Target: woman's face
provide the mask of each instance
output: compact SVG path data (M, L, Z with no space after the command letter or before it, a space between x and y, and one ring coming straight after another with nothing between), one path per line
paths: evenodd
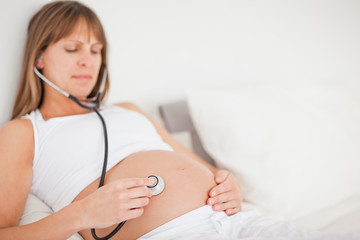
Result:
M48 46L42 54L42 58L37 61L37 67L43 71L43 75L62 89L79 98L85 98L90 94L96 83L101 65L102 61L101 53L102 45L91 31L90 33L85 22L81 22L74 27L74 31L68 36Z

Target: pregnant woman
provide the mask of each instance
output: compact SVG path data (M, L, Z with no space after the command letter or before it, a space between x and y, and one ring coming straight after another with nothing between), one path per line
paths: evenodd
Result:
M93 239L90 229L95 227L97 236L108 235L121 221L128 221L112 239L135 239L178 217L206 207L211 211L225 212L229 216L238 213L241 207L241 195L239 185L228 171L215 169L177 143L163 128L144 114L134 105L127 103L112 105L101 104L97 110L102 116L106 124L108 135L108 156L107 171L103 187L98 188L104 156L104 140L102 124L95 112L81 107L72 99L65 97L59 89L78 99L96 98L104 79L105 87L101 97L102 101L109 88L109 80L105 73L107 65L106 56L107 45L104 31L99 20L92 10L80 3L71 1L55 1L46 5L34 15L29 24L20 82L11 121L3 126L0 132L0 228L0 239L65 239L78 231L86 239ZM29 192L37 196L53 209L55 213L37 222L23 226L17 226ZM154 197L148 187L154 184L154 179L146 177L154 174L159 175L164 179L166 186L161 194ZM51 83L42 81L40 74Z
M19 86L11 121L4 125L0 131L0 239L65 239L78 232L87 240L107 235L121 222L127 221L111 239L186 239L190 237L212 239L247 237L268 237L290 239L356 239L360 236L331 237L284 222L269 219L252 210L241 211L241 193L239 184L229 172L214 168L180 145L161 127L132 104L108 105L101 103L109 88L109 80L107 76L107 43L102 25L92 10L80 3L72 1L55 1L46 5L36 13L30 21ZM17 226L30 191L53 209L53 214L29 225ZM154 195L150 189L157 181L149 175L161 176L166 186L159 195ZM100 172L107 159L106 175Z

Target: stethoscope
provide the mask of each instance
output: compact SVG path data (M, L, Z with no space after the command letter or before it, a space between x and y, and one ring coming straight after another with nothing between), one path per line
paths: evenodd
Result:
M104 74L103 72L102 82L99 90L95 97L84 99L80 99L75 97L69 93L63 90L49 80L43 75L39 71L35 66L34 71L37 76L67 98L71 99L81 107L88 110L94 111L99 117L103 126L105 147L104 156L103 166L98 188L102 187L104 183L106 172L108 157L108 138L106 124L104 119L97 109L100 107L100 101L101 95L104 89L107 75L107 71L104 67ZM163 179L158 175L151 175L147 178L154 178L155 184L147 187L152 191L153 196L159 195L165 188L165 183ZM127 221L123 221L109 234L103 237L98 237L95 232L94 228L91 229L92 236L97 240L106 240L114 236L121 228ZM81 103L85 101L85 104Z

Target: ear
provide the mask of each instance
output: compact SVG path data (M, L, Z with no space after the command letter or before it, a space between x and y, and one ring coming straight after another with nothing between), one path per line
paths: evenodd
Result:
M39 69L43 69L45 65L42 55L40 55L36 60L36 67Z

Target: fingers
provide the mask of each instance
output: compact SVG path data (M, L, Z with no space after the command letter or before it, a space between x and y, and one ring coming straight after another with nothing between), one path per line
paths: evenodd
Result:
M241 211L241 206L239 207L234 208L232 209L227 209L226 208L225 213L229 216L233 215Z
M117 196L118 202L122 207L124 209L130 210L145 207L149 202L149 198L152 197L152 193L150 189L145 186L153 185L153 179L145 178L130 178L128 179L120 179L115 186L116 187L115 192L115 196Z
M117 222L121 222L128 219L136 218L142 215L144 211L144 207L148 205L151 199L149 199L152 195L151 190L146 187L153 185L154 179L144 178L123 178L109 183L100 188L80 201L80 209L85 209L82 213L82 218L86 228L102 228L110 226Z
M127 213L127 218L125 219L131 219L139 217L143 214L144 210L143 208L137 208L133 209L130 209Z
M134 180L136 181L131 183L138 183L141 185L137 187L131 187L133 185L128 185L126 186L130 186L130 188L123 190L119 192L120 201L118 203L120 209L124 209L122 211L118 211L127 219L131 219L139 217L143 214L144 210L144 207L148 205L150 201L149 199L152 195L152 192L147 188L143 186L144 182L136 180ZM124 211L124 213L120 212Z
M115 202L115 207L112 208L112 211L117 218L121 218L125 220L139 217L143 214L144 210L144 208L148 205L150 201L149 197L145 196L143 197L139 197L139 194L144 196L143 192L144 193L148 191L144 187L142 187L138 188L125 190L128 192L122 194L120 199L116 201ZM133 193L138 192L135 194L133 194L134 198L129 198L131 191ZM146 190L147 191L140 191L142 190Z
M234 200L227 202L213 205L213 209L216 211L224 211L228 209L231 209L238 208L238 203Z
M144 198L140 198L132 199L125 204L124 202L124 207L125 207L130 210L134 209L139 208L145 207L149 202L149 198L145 198L147 197Z
M147 197L152 197L152 193L150 189L145 187L135 187L137 188L132 188L127 190L127 191L123 193L124 197L129 198Z
M240 198L236 198L233 193L229 192L208 199L208 204L213 206L213 210L216 211L225 211L228 216L232 215L240 211L241 211L241 200Z
M208 203L211 205L218 204L216 203L221 203L230 201L234 199L236 199L235 193L230 191L217 195L215 195L215 196L208 199Z
M212 205L215 211L225 211L227 215L233 215L241 210L241 203L242 199L241 192L241 187L233 176L227 171L223 170L219 170L215 176L215 180L218 184L209 191L210 198L207 200L207 204Z
M221 170L217 171L215 178L216 183L219 183L217 184L224 182L230 173L228 171L224 170Z
M155 180L152 178L128 178L126 179L120 179L114 182L118 187L127 189L130 188L145 186L151 186L155 184Z
M232 192L228 192L209 199L208 198L208 203L209 205L213 205L213 209L216 211L223 211L227 209L237 208L241 209L241 199L236 197L236 195Z
M240 207L241 203L241 199L236 191L229 191L213 197L209 198L207 202L208 202L209 205L213 205L214 206L214 210L225 210L224 207L232 208L236 207ZM216 208L216 205L220 205L218 206ZM221 205L223 207L218 207Z
M222 193L227 192L232 190L233 186L230 182L222 182L221 184L217 185L211 189L209 193L210 197L213 197Z

